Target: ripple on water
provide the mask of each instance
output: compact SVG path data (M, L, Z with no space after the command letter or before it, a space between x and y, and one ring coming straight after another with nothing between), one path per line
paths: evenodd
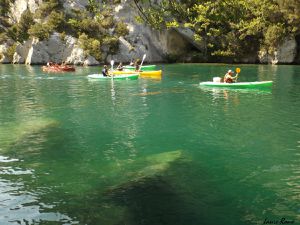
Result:
M2 156L0 154L0 162L13 162L18 161L20 160L16 159L12 158L12 159L8 157Z
M52 208L53 206L45 204L41 204L40 198L27 192L24 189L25 184L21 182L13 183L7 180L0 179L0 224L18 224L36 224L42 222L59 222L59 224L78 224L78 222L73 220L68 216L60 213L49 212L45 212L47 208Z

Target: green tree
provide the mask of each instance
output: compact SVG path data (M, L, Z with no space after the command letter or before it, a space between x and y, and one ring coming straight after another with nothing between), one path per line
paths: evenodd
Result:
M117 23L117 24L115 28L115 32L117 36L125 36L129 34L129 31L126 24L124 22L121 22Z
M48 17L47 23L51 30L63 31L65 26L65 16L63 12L53 11L52 11Z
M280 9L283 14L283 16L287 22L290 28L290 32L298 34L300 33L300 1L298 0L277 0L278 3L280 7Z
M51 12L55 10L60 11L63 7L62 2L59 0L44 0L42 4L39 7L35 14L35 17L39 19L45 19Z
M31 27L28 32L30 36L37 38L41 41L49 39L50 35L52 32L51 28L46 24L37 23L32 26Z
M100 8L100 3L96 0L88 0L88 5L86 7L87 11L91 13L94 16L99 12Z
M85 33L83 33L79 36L78 40L79 46L85 51L86 55L90 55L94 56L96 60L100 61L102 58L101 49L101 44L99 40L93 38L89 38Z
M9 47L8 48L6 52L6 56L8 57L9 61L11 61L12 63L14 54L16 51L17 44L15 43Z
M195 40L202 42L204 46L203 51L204 55L208 58L213 57L221 57L237 59L244 55L249 54L249 50L256 52L262 46L268 51L274 51L277 47L287 35L293 36L299 31L300 23L299 16L300 4L298 0L221 0L188 0L184 1L170 0L162 0L159 4L155 4L150 0L133 0L140 12L140 18L153 27L158 29L184 26L192 29L195 33Z
M8 12L9 14L10 4L14 1L12 0L0 0L0 16L4 16L3 17L7 16Z
M15 24L8 30L8 34L13 40L22 42L23 41L28 39L29 38L28 31L33 24L34 24L33 15L29 9L26 9L22 14L19 23Z

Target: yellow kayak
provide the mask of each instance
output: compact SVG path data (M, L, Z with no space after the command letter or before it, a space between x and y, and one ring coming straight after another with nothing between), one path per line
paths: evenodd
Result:
M160 78L162 74L162 70L157 70L155 71L144 71L138 72L140 74L140 77L158 78ZM113 74L117 75L121 74L125 74L136 73L138 73L134 71L113 71Z

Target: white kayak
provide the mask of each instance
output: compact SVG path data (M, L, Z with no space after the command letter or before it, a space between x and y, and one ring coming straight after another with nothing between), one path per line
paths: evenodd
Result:
M109 76L104 76L101 74L94 74L88 75L88 78L97 79L108 79L125 80L134 80L138 79L139 75L138 73L133 73L135 74L130 73L132 74L125 74Z
M242 82L232 83L214 82L200 82L200 86L214 87L239 88L251 88L264 87L268 87L272 86L273 81L257 81L255 82Z

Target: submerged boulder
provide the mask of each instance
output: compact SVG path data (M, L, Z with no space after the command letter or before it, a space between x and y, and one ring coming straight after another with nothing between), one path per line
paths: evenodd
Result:
M0 149L8 149L9 146L13 145L17 145L18 143L22 143L24 139L32 137L32 135L42 132L42 131L53 127L56 127L60 124L55 120L47 118L36 118L34 119L28 120L20 123L12 124L6 126L2 126L0 129Z
M171 168L172 164L185 159L183 155L182 151L178 150L177 151L173 151L155 154L148 156L140 158L132 162L125 162L110 168L108 172L108 176L112 178L118 175L117 183L111 184L106 193L111 193L125 190L142 184L147 181L151 182L151 180L158 178L164 175Z

